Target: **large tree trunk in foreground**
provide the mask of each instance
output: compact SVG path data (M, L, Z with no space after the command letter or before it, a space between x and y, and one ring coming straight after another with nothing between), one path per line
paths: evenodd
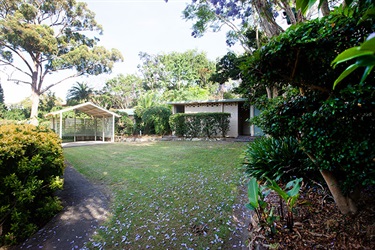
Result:
M344 196L339 186L339 184L337 180L331 171L323 170L320 171L331 193L338 208L342 214L347 214L351 213L353 214L357 212L357 208L353 201L350 197L346 196Z

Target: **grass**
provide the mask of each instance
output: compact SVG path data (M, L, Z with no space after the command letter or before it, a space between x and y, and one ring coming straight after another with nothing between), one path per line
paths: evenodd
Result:
M91 243L90 248L104 249L220 249L227 243L230 236L235 227L232 220L232 208L238 194L237 188L240 182L241 176L239 169L243 159L244 143L193 142L189 141L176 141L135 144L129 143L110 144L87 147L76 147L63 149L66 158L76 169L94 182L101 182L108 186L114 195L114 202L112 208L113 217L107 223L101 227Z

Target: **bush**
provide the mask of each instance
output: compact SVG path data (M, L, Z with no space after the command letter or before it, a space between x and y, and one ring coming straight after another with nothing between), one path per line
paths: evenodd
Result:
M245 162L244 166L246 174L259 180L265 181L267 177L272 180L280 180L284 183L286 183L293 179L302 177L305 179L309 179L313 176L319 176L319 172L316 172L313 165L304 152L300 149L296 140L292 138L285 138L277 139L270 137L257 138L254 142L248 144L247 148L245 151Z
M188 131L187 125L185 121L185 114L183 113L179 113L171 116L169 122L171 130L175 132L175 134L179 136L184 136L186 133L187 135L187 129Z
M210 138L214 136L220 136L225 137L230 127L230 120L229 122L230 114L228 113L210 113L206 112L204 113L181 113L172 115L170 119L170 125L175 134L179 136L194 137L206 137Z
M116 123L116 132L117 134L128 135L133 135L135 129L135 125L133 121L127 114L121 113L120 114L121 116Z
M64 161L62 151L61 142L55 133L43 127L37 127L30 125L2 125L0 128L0 233L0 245L7 244L14 244L23 240L34 233L62 208L59 200L53 196L54 191L62 187L63 182L59 177L63 175L64 167Z
M171 110L169 108L162 106L154 106L156 107L151 107L146 109L143 114L142 116L142 120L144 124L144 133L148 134L152 134L163 135L170 133L171 131L169 123L169 118L172 114Z

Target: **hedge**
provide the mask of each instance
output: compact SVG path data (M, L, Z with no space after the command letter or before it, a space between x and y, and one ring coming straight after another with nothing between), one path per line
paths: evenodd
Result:
M59 177L63 175L64 167L64 162L61 144L60 140L55 133L50 130L43 127L36 127L32 125L2 125L0 128L0 246L6 244L15 244L25 239L34 233L54 216L62 207L59 200L53 195L55 190L62 188L63 180Z
M177 136L183 136L192 138L197 137L206 137L210 138L215 137L225 137L228 132L230 127L230 123L229 119L231 115L228 113L211 112L213 113L206 112L204 113L181 113L175 114L170 117L170 126Z

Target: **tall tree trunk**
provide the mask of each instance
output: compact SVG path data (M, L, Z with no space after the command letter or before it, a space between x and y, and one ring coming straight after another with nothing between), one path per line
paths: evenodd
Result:
M338 208L342 214L347 214L351 213L354 214L357 212L357 208L353 201L350 197L346 196L344 196L341 189L340 188L338 181L335 176L331 171L325 170L320 170L320 172L324 179L331 193ZM319 168L319 167L317 163L315 157L305 151L305 152L312 162Z
M356 213L357 212L357 208L353 201L350 197L346 196L344 196L339 186L339 184L337 180L331 171L323 170L320 171L320 172L325 180L338 208L342 214Z
M290 1L286 0L282 0L279 2L277 2L280 7L285 11L290 20L291 24L295 24L300 21L302 21L303 20L298 20L290 4Z
M31 98L32 104L30 118L30 123L33 125L37 126L39 125L38 118L38 111L40 95L38 83L38 70L35 70L32 74L32 82L31 86L32 92ZM38 67L35 68L38 69Z
M327 0L323 0L321 4L321 5L320 9L323 15L324 16L328 16L330 13L329 5Z
M266 33L267 37L271 37L276 36L283 32L284 31L276 22L271 11L270 12L269 4L267 1L263 0L253 0L253 5L255 8L260 20L259 21L261 27L264 32Z
M37 126L39 125L38 118L38 112L39 102L40 96L34 88L32 88L32 92L31 99L32 103L30 119L30 123L33 125Z
M267 97L268 99L272 99L272 92L270 88L268 87L266 87Z

